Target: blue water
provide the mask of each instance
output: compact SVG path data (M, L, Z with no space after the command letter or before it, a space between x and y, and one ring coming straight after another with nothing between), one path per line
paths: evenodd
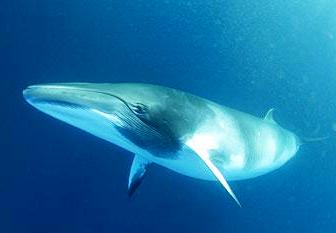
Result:
M190 232L194 233L251 232L295 232L332 233L336 231L336 162L334 133L336 114L336 2L332 0L286 0L280 1L206 0L103 0L99 1L77 0L14 0L2 0L0 4L0 71L1 105L0 144L0 233L83 233ZM42 114L26 104L20 92L29 84L72 81L99 82L149 82L181 89L261 117L272 107L277 109L275 116L280 124L302 136L318 136L331 135L330 139L323 142L304 145L295 158L279 170L259 178L230 183L244 207L239 209L219 184L187 178L156 166L151 169L135 196L130 200L127 195L128 172L133 157L129 153Z

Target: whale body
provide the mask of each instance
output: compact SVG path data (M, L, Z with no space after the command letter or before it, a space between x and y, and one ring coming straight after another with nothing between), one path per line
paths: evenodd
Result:
M239 201L228 184L229 180L240 180L252 178L268 173L281 167L295 155L301 144L300 139L292 132L278 125L273 118L273 108L268 112L264 118L259 118L218 104L209 100L178 90L166 87L148 84L133 83L100 84L88 83L58 83L52 84L33 85L23 91L24 97L32 106L49 115L132 152L135 156L130 170L129 183L129 192L131 196L140 184L149 165L153 163L165 167L178 173L198 179L219 181L236 202L240 205Z

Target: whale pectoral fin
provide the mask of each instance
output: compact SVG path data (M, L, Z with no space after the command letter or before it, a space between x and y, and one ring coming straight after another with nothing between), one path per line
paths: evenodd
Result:
M187 144L202 160L212 173L227 191L230 195L241 208L241 205L239 201L232 190L225 178L221 172L216 166L210 158L209 152L206 150L201 149L198 145L193 143L194 142L188 142Z
M207 153L203 155L199 153L200 154L198 154L207 166L215 176L217 179L227 191L230 195L241 208L241 205L239 201L232 190L222 173L220 171L210 159Z
M147 168L150 163L149 161L141 156L137 155L136 154L133 160L129 176L128 189L128 195L131 196L132 196L141 183L143 179Z

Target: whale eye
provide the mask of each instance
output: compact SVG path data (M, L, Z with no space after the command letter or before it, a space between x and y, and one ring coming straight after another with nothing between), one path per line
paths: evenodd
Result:
M135 114L139 115L143 115L147 113L147 107L144 105L140 103L135 103L137 104L131 104L129 105L131 109Z

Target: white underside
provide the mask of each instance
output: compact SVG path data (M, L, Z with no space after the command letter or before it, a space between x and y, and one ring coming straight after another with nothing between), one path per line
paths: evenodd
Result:
M44 103L33 105L39 110L53 117L85 131L91 134L121 147L126 150L144 157L149 160L159 165L167 168L181 174L195 178L209 180L215 180L215 178L202 161L189 147L185 147L175 157L179 159L167 159L156 157L144 150L134 144L117 131L111 121L111 116L93 109L92 110L86 109L63 107Z
M196 132L193 136L175 157L176 159L167 159L155 156L137 146L122 135L115 129L114 124L120 124L122 127L122 122L112 116L94 109L84 109L59 106L44 103L42 104L33 104L37 109L50 115L55 118L81 129L89 133L119 146L135 154L142 156L148 160L174 171L178 173L198 179L211 180L216 180L215 177L199 156L195 153L199 148L193 148L193 145L200 145L201 149L209 152L216 147L220 146L221 142L217 134L207 134L203 132ZM244 170L245 159L244 148L237 141L233 141L229 144L236 143L237 150L230 153L230 163L228 167L220 166L218 168L227 180L236 180L252 178L264 174L281 166L283 164L274 164L270 166L265 166L255 170ZM203 138L205 136L210 138Z

